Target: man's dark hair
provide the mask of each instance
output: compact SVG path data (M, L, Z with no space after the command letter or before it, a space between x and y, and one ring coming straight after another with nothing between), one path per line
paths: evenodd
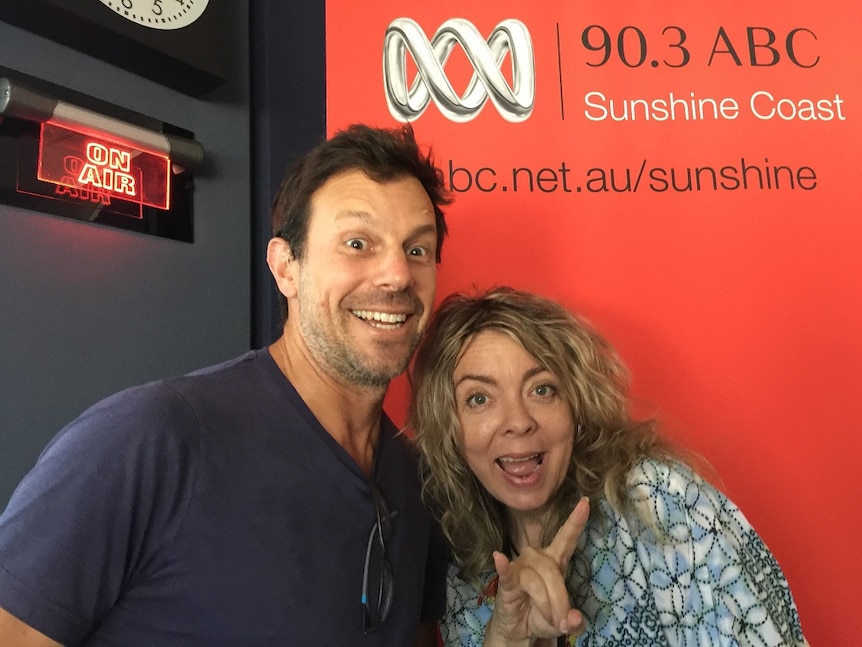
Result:
M342 172L359 170L376 182L386 182L409 176L417 177L434 205L437 235L436 261L440 262L443 240L447 232L442 206L451 202L444 187L442 171L434 165L430 152L424 154L419 148L410 125L399 128L376 128L361 124L355 124L339 132L307 153L289 169L275 197L272 213L272 235L289 241L292 254L297 261L304 257L309 220L309 212L312 195L330 178Z

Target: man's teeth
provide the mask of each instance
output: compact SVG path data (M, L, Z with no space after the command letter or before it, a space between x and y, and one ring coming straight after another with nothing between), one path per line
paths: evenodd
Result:
M361 319L371 322L378 322L382 324L393 325L399 325L405 322L407 318L407 314L401 313L397 314L362 310L353 310L352 314Z

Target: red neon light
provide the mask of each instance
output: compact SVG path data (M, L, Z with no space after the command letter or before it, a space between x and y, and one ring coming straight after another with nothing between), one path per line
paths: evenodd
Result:
M170 205L170 159L162 153L141 150L139 147L118 142L106 137L101 137L45 122L40 133L37 179L91 194L106 195L112 198L167 210Z

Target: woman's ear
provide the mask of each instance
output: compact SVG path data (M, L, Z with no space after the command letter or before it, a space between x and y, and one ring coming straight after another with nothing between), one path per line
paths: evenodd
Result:
M270 270L275 280L278 289L284 297L289 299L297 295L297 277L295 276L296 264L288 241L279 237L274 237L268 242L266 259Z

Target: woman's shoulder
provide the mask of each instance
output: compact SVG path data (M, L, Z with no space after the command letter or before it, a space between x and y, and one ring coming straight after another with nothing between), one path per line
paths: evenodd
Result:
M693 485L700 486L706 482L690 467L680 462L647 458L637 461L627 475L627 481L631 496L642 495L647 492L661 492L665 494L683 494L685 490Z
M449 565L447 576L447 595L451 600L457 600L463 607L471 607L487 605L493 605L496 592L497 577L493 570L479 575L477 581L470 581L462 579L458 565L453 563Z
M455 564L451 564L447 574L447 593L446 612L440 627L443 644L447 646L471 647L482 645L485 627L491 617L496 591L497 578L493 572L481 574L479 584L466 581L459 576L459 567Z
M635 514L635 522L642 530L653 531L663 541L681 542L690 541L692 531L697 528L708 530L720 526L737 531L733 534L741 534L748 530L748 523L739 510L727 497L688 466L678 462L649 459L643 459L633 467L627 478L629 502Z
M628 474L628 508L620 514L602 500L602 511L611 520L602 534L597 527L588 529L587 555L577 574L590 585L583 589L583 610L592 622L591 631L605 636L616 631L619 617L627 624L633 623L633 608L647 614L651 620L638 626L643 632L648 626L684 644L704 644L704 637L709 635L708 644L725 644L725 639L740 637L745 631L745 639L732 644L803 645L798 615L786 579L772 554L741 512L725 495L684 464L649 459L640 461ZM664 644L659 639L647 638L643 644ZM757 625L747 625L751 618L758 618Z

